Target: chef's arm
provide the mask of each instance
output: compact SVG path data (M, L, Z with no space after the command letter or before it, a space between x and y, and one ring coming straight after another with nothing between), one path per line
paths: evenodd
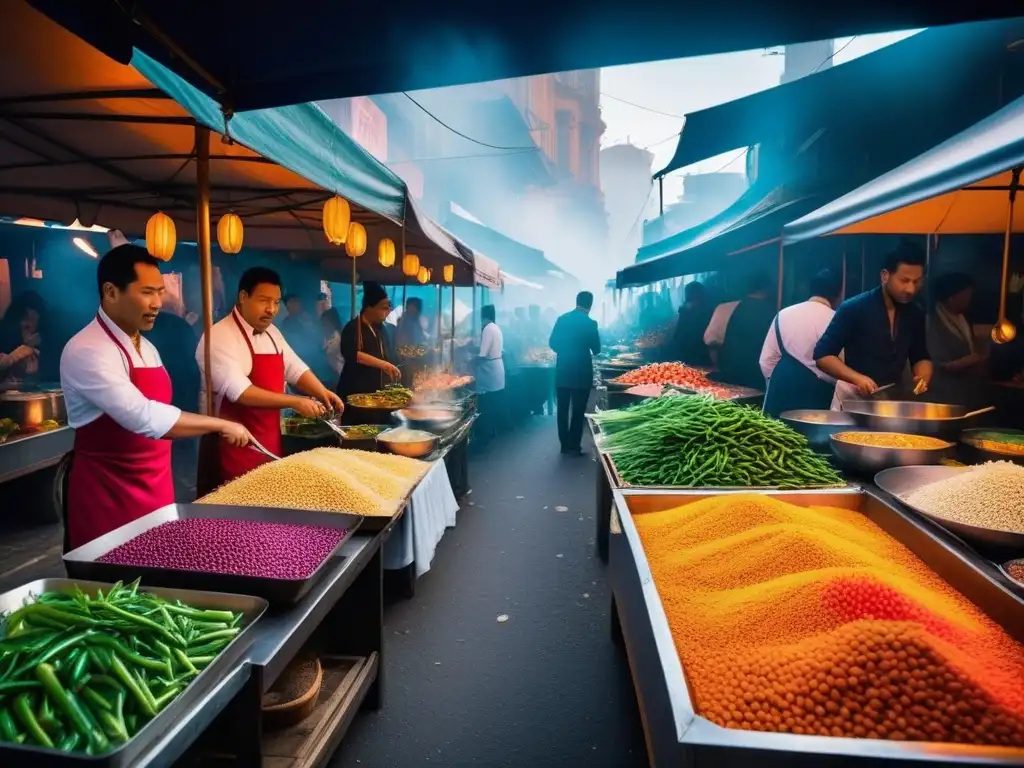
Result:
M394 367L391 363L361 351L356 352L356 359L357 363L365 365L384 371L389 371Z
M817 367L826 374L836 379L852 384L857 385L861 375L843 362L838 355L829 355L818 358L816 361Z
M343 410L344 406L340 398L333 392L327 389L314 373L310 369L306 369L299 377L294 386L302 392L339 411Z
M295 395L274 392L250 384L234 402L242 406L251 408L280 410L288 408L294 408L305 398Z
M916 362L912 367L912 375L915 380L924 380L926 383L931 381L934 374L934 367L932 361L928 359L923 359Z
M227 420L183 411L176 422L164 436L165 438L176 439L192 438L212 433L225 433L241 426Z

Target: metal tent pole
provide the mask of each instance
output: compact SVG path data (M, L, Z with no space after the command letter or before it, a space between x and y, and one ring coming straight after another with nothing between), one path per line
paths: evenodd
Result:
M207 415L214 415L214 397L212 379L211 342L213 319L213 302L210 203L210 132L208 128L197 125L195 129L195 137L197 164L196 179L197 186L196 221L197 240L202 298L202 314L204 334L204 362L206 411Z

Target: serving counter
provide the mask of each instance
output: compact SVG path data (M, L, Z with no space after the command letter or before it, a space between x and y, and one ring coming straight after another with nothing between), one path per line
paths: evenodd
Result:
M612 632L626 652L640 708L650 763L654 767L711 764L718 766L837 766L898 763L1020 765L1024 751L1003 748L767 732L722 727L697 712L686 672L687 661L677 651L666 610L634 519L637 514L674 508L689 501L728 494L615 490L609 530L609 576L612 592ZM911 551L935 573L1019 641L1024 641L1024 600L993 579L989 568L964 546L943 536L873 491L842 489L828 492L783 491L770 494L798 506L826 504L859 511Z
M12 437L0 445L0 482L4 499L3 510L5 515L16 515L24 519L39 523L51 523L60 519L60 510L54 498L54 489L61 461L73 449L75 431L67 426L30 435Z

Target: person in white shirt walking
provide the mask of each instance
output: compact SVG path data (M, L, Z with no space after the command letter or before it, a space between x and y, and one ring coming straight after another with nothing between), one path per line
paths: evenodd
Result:
M477 357L476 378L476 387L480 400L480 407L483 423L479 431L480 440L485 444L496 435L503 422L503 406L505 383L505 373L503 359L503 333L496 323L495 306L486 304L481 310L482 329L480 346Z
M229 315L214 325L211 331L211 379L214 392L214 406L216 414L242 422L261 446L279 457L282 452L280 411L289 407L306 418L320 418L330 409L340 414L345 408L339 396L327 389L293 350L273 321L279 311L281 302L281 279L275 271L261 267L247 269L240 278L236 304ZM267 457L253 450L241 450L221 444L219 454L219 482L225 483L268 461ZM196 352L196 359L205 380L205 341L201 337ZM301 396L286 393L287 384L307 395Z
M836 381L818 368L813 354L815 346L828 326L842 297L842 276L830 270L822 270L811 279L811 296L807 301L782 309L776 316L764 341L759 361L761 370L768 384L764 402L764 413L776 417L784 411L799 409L829 409L836 386Z
M218 432L224 441L240 448L248 443L251 435L242 424L183 411L172 405L172 383L155 346L139 333L152 329L162 305L164 285L158 261L141 248L124 243L108 252L98 263L99 306L95 319L69 341L61 355L60 372L69 425L76 429L65 520L65 549L76 548L175 501L170 439L187 438Z

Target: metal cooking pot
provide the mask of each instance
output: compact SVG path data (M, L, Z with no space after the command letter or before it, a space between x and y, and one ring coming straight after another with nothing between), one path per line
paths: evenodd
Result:
M66 408L62 391L58 389L46 391L31 391L11 390L0 392L0 418L9 418L18 423L23 429L39 426L42 422L50 420L63 424L67 422Z
M820 452L826 452L830 450L830 436L838 432L847 431L857 424L852 415L837 411L802 409L788 411L781 413L779 419L788 426L807 437L809 444L816 450Z
M964 418L971 410L958 405L910 401L854 400L843 403L843 411L853 416L858 425L876 431L932 436L955 441L973 419Z

